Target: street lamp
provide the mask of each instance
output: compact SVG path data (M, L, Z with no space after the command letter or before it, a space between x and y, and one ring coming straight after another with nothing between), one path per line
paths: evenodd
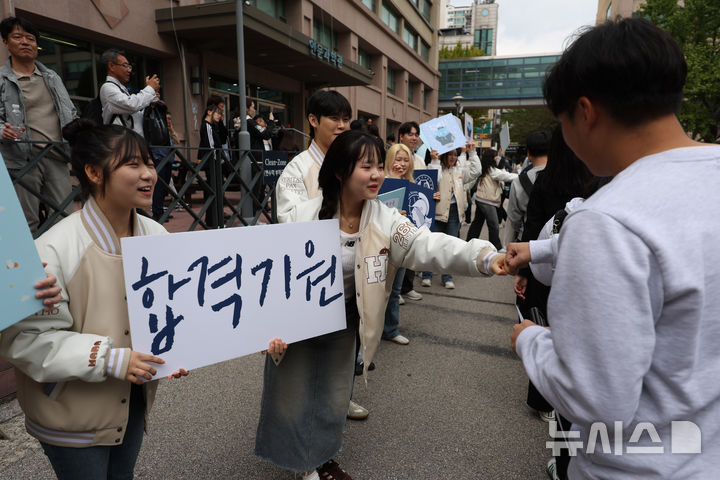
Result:
M459 118L462 111L461 103L464 98L459 92L458 92L452 99L456 106L456 114Z

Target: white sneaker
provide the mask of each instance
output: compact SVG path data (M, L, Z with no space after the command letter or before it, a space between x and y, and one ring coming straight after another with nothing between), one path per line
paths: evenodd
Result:
M313 472L307 475L303 475L302 478L304 480L320 480L320 478L318 473L315 469Z
M554 410L549 412L538 411L539 418L545 422L549 423L555 421L556 419L555 411Z
M405 297L409 298L408 299L417 301L422 300L423 296L414 290L405 293Z
M399 297L399 305L404 305L405 303L405 301L401 294Z
M396 335L395 337L388 339L386 339L390 341L400 345L408 345L410 340L402 335Z
M447 289L454 289L455 287L455 285L453 281L447 281L446 283L445 281L444 287Z
M508 252L507 251L505 247L504 247L499 250L498 249L498 253L504 254Z
M427 278L423 278L421 284L423 287L431 287L432 283L431 279Z
M369 411L363 407L351 400L349 406L347 416L348 419L357 420L363 420L369 416Z

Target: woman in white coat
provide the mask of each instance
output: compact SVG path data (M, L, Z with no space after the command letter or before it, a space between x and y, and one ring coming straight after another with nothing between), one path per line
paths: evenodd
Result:
M319 174L319 184L324 195L298 205L291 221L308 221L337 218L339 222L347 327L343 330L289 345L282 357L274 355L266 360L260 419L257 432L255 453L280 467L303 474L303 480L316 480L320 478L351 479L331 458L339 451L354 377L356 331L359 333L365 372L378 346L383 330L385 308L397 268L433 269L477 276L503 273L504 255L498 254L489 242L478 240L468 242L423 228L417 228L395 209L390 209L376 199L385 176L381 147L371 135L351 130L340 134L329 148Z

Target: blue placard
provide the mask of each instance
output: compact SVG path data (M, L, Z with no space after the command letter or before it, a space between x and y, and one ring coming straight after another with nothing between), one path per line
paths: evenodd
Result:
M394 208L398 210L398 211L402 211L402 208L405 202L406 195L405 194L405 187L404 187L385 193L379 194L377 198L387 206L390 208Z
M413 176L415 183L431 190L434 192L438 191L438 170L434 169L419 169L413 171Z
M284 151L264 151L262 156L263 160L263 177L265 185L274 185L285 167L288 163L288 152Z
M405 202L407 215L413 224L418 227L425 225L432 231L434 228L436 203L433 197L433 191L429 189L409 181L406 190L406 198Z
M412 182L406 179L392 178L386 177L379 191L379 195L403 188L408 187ZM402 205L401 210L407 210L407 190L405 190L405 198Z
M3 307L3 313L0 317L0 331L43 308L42 301L35 298L36 290L32 287L37 281L42 280L46 276L36 249L33 239L3 160L0 156L0 303Z

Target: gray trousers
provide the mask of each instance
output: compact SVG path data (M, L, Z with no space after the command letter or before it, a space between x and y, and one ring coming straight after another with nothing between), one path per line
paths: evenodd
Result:
M71 192L72 188L67 163L48 158L44 158L22 177L23 182L27 183L29 188L46 196L53 204L60 205ZM17 182L15 186L16 193L31 231L36 232L39 226L40 199ZM65 208L65 213L70 214L75 209L72 203ZM20 171L19 169L9 169L12 176L17 177ZM51 213L51 208L48 204L48 213Z

